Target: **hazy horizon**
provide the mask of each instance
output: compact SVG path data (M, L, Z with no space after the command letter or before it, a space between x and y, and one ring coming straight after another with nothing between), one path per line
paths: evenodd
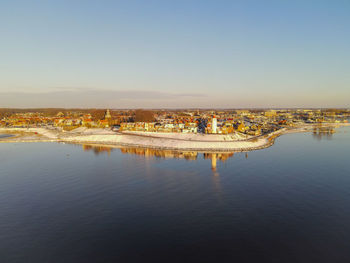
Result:
M200 108L210 109L259 108L350 108L350 2L340 1L228 1L124 1L100 3L92 1L1 1L0 6L0 26L1 32L0 53L0 108L62 108L161 109Z
M138 107L140 108L134 107L127 108L109 107L111 108L105 107L26 107L15 107L17 108L9 107L0 107L0 110L8 109L9 110L40 110L50 109L65 110L108 110L115 111L132 110L130 111L136 110L163 111L175 111L179 110L190 111L194 111L198 110L203 111L209 111L222 110L226 111L235 110L250 110L254 111L263 110L321 110L350 110L350 108L342 107L253 107L247 108L249 107L244 107L238 108L240 107L214 108L195 107L193 108L159 108L153 107L155 108Z

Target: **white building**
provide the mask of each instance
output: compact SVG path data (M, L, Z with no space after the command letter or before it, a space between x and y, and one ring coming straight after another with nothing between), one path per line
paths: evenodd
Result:
M217 120L215 116L213 116L212 121L212 133L217 133Z

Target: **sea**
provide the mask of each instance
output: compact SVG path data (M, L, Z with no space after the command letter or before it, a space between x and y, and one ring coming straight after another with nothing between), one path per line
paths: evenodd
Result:
M0 139L11 137L13 137L13 135L9 134L0 134Z
M282 135L271 148L244 153L214 153L166 151L137 148L113 148L102 146L55 143L0 143L0 263L27 263L152 262L290 262L311 263L350 262L350 128L340 128L334 133L327 131L319 131Z

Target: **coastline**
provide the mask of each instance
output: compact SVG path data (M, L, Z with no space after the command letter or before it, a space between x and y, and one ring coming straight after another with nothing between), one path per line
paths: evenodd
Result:
M316 128L320 128L319 123L290 128L283 128L277 131L265 135L248 138L244 140L235 140L226 135L213 135L209 141L207 136L200 134L192 134L186 139L184 135L171 134L171 137L167 137L167 135L163 134L145 133L122 133L104 129L81 129L77 131L68 132L64 132L53 129L41 128L0 128L0 133L15 135L13 136L0 139L0 143L38 142L57 142L79 144L101 145L113 147L127 147L148 148L164 150L194 151L203 152L243 152L257 150L267 148L273 145L276 138L285 134L303 132L309 132ZM349 123L324 124L320 127L333 128L346 126L350 126Z

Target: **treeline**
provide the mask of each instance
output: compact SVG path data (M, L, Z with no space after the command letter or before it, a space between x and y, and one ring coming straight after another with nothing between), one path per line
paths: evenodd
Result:
M153 122L155 120L154 116L154 112L149 110L145 110L137 109L139 110L135 110L135 114L134 121L137 122Z
M19 113L39 113L46 117L54 117L58 115L58 113L63 113L64 116L73 116L83 114L91 114L91 117L94 121L103 119L105 115L106 109L81 109L77 108L73 109L59 108L33 108L27 109L5 108L0 108L0 118L8 117L14 114ZM110 110L112 117L116 114L123 115L132 116L129 121L150 122L155 120L154 116L155 112L150 110L136 109L138 110L129 110L125 111L119 110Z
M0 115L12 115L18 113L41 113L45 115L46 116L54 116L58 114L59 112L63 112L82 111L88 111L85 109L73 109L53 108L27 108L29 109L21 108L20 109L14 108L0 108Z
M61 112L66 116L68 116L74 113L91 114L93 118L98 119L104 118L103 117L106 111L103 109L78 109L56 108L32 108L26 109L6 108L0 108L0 118L7 117L17 113L39 113L46 117L52 117L57 116L57 114Z

